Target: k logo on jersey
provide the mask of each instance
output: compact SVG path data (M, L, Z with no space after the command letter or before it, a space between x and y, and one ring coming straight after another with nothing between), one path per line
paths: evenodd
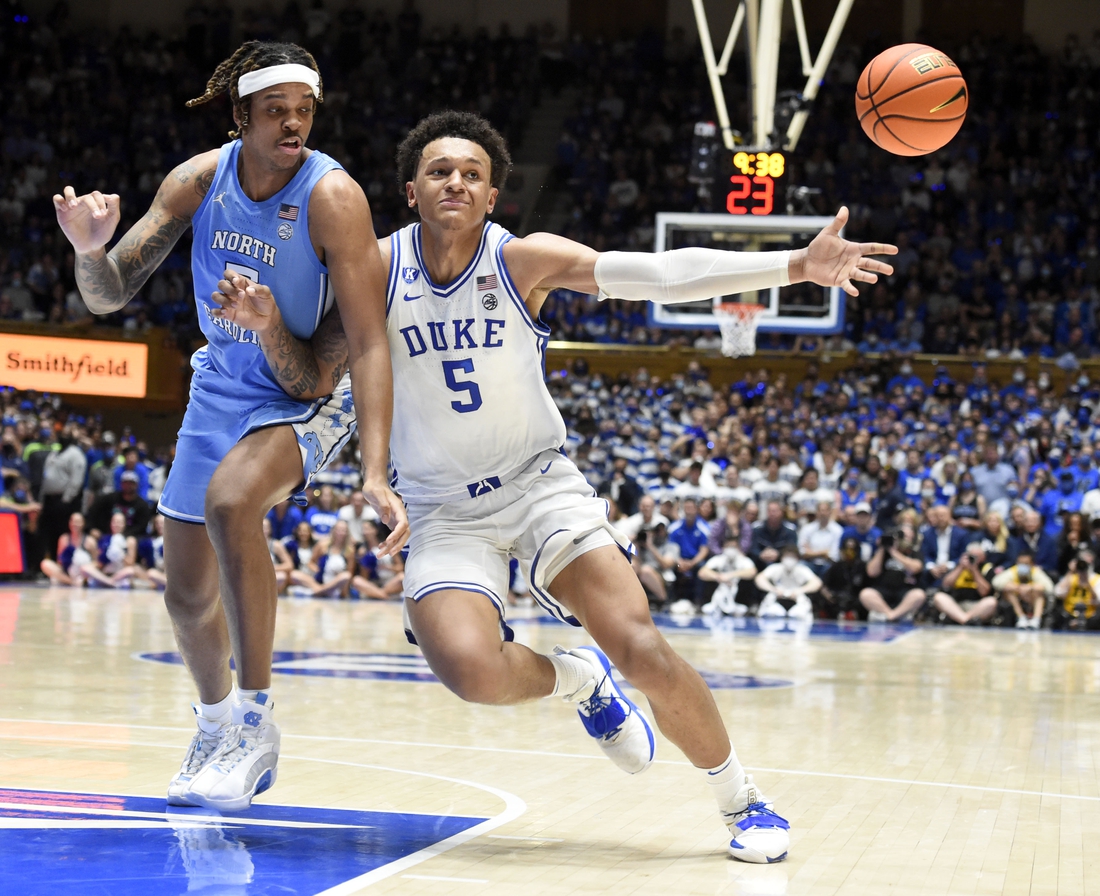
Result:
M405 282L409 284L415 282L419 275L419 269L412 267L404 267L402 270L402 277Z

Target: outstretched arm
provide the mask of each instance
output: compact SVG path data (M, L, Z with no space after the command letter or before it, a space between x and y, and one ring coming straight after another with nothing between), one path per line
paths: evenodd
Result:
M112 237L120 219L119 195L96 192L78 196L70 185L53 197L58 223L76 251L75 271L78 288L92 313L107 314L122 308L144 284L152 273L167 256L179 238L187 228L212 182L217 163L217 150L196 157L175 168L163 181L150 208L108 254L104 248Z
M597 252L590 248L561 237L540 233L507 242L502 252L521 295L530 297L527 304L533 315L538 312L532 290L562 287L612 298L652 301L665 304L693 301L809 281L825 287L839 286L851 295L858 295L854 282L876 283L879 274L890 275L893 267L870 256L896 254L897 248L889 244L848 242L839 235L848 218L848 208L842 207L834 218L806 248L774 252L737 252L700 248L687 248L658 253Z

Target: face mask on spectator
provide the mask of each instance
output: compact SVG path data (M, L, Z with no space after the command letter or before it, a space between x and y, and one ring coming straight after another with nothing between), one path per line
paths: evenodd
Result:
M901 366L900 371L901 375L907 376L912 375L913 369L910 365L906 364Z
M1021 383L1025 381L1026 377L1024 371L1016 371L1013 375L1013 380L1017 383Z
M1014 486L1007 486L1006 489L1006 493L1009 498L1015 498L1019 495L1019 491L1018 487Z
M723 552L724 556L732 560L735 560L742 555L737 546L728 544L724 547Z
M1030 576L1031 570L1031 565L1024 563L1020 564L1017 564L1017 570L1018 576L1022 578L1026 578Z
M790 556L786 556L782 558L781 563L785 571L790 572L797 566L798 562L797 558Z
M935 496L935 491L931 489L922 489L921 496L926 500L932 500Z

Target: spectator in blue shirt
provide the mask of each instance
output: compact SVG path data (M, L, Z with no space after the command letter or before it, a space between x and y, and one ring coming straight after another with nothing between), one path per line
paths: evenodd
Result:
M870 505L864 502L856 504L854 508L855 524L846 527L842 534L842 542L851 538L856 540L860 545L861 557L865 562L870 560L882 535L882 530L874 524Z
M983 463L975 466L969 471L977 492L984 501L986 506L999 499L1007 497L1007 485L1016 479L1016 471L1008 464L1000 460L998 446L994 441L988 441L983 448Z
M1054 538L1061 533L1063 525L1063 514L1080 510L1083 494L1075 489L1075 478L1072 470L1064 469L1059 472L1057 488L1047 492L1043 497L1038 509L1044 519L1044 532Z
M331 486L326 485L321 488L317 504L307 509L304 519L310 524L314 537L318 539L327 536L332 530L338 519L338 509L335 503L335 495Z
M914 374L911 363L906 359L901 364L898 374L891 378L887 384L886 390L888 394L892 394L895 388L901 386L904 390L906 394L910 394L914 388L919 387L923 388L924 384L920 377Z
M679 601L688 601L697 606L701 604L701 592L698 571L709 555L708 541L710 533L708 524L698 516L698 506L694 499L688 498L683 502L682 509L683 517L669 525L667 539L679 546L680 558L676 567L676 588Z
M294 533L298 524L304 520L303 510L289 499L276 504L268 513L267 518L271 523L272 537L280 541L290 538Z
M144 501L148 501L149 479L149 472L147 467L139 462L139 452L136 446L127 446L123 452L124 463L115 469L114 474L115 492L121 491L121 478L124 472L134 472L138 478L137 494Z
M1076 490L1082 494L1098 487L1100 483L1100 475L1092 465L1093 459L1091 446L1082 446L1077 456L1074 470Z
M927 468L923 464L920 451L916 449L909 449L906 454L906 467L898 474L898 483L907 499L915 505L920 502L923 482L929 475Z

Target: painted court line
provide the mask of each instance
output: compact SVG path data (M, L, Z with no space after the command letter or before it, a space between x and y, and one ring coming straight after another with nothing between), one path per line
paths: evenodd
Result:
M481 884L486 884L490 882L488 879L473 879L467 878L409 874L401 875L405 879L426 880L430 881L451 882Z
M487 838L494 839L501 839L521 841L556 842L566 842L561 838L554 838L534 836L524 836L504 835L490 834Z
M905 785L964 789L977 791L1085 801L1100 802L1100 796L1092 796L1042 791L972 785L805 770L746 766L746 770L788 775L796 775L856 780ZM287 734L283 738L447 750L461 750L597 761L605 761L605 756L491 747L480 747L450 744L358 738L346 738ZM0 718L0 723L10 723L138 729L192 733L192 729L157 726L127 725L116 723L90 723L54 720ZM120 746L179 747L179 745L126 741L0 734L0 740L26 740L59 741ZM688 762L681 760L655 760L655 764L690 766ZM335 761L308 758L308 761L323 762Z
M424 772L363 763L283 754L288 759L416 776L465 786L491 794L504 802L506 808L502 813L416 852L318 893L313 896L347 896L472 840L479 836L514 820L527 811L526 803L515 795L497 788L477 782ZM146 746L177 750L178 744L156 744L129 742L128 746ZM114 745L114 741L100 741L101 744ZM82 743L97 743L90 739L82 739ZM489 883L478 879L477 883Z

